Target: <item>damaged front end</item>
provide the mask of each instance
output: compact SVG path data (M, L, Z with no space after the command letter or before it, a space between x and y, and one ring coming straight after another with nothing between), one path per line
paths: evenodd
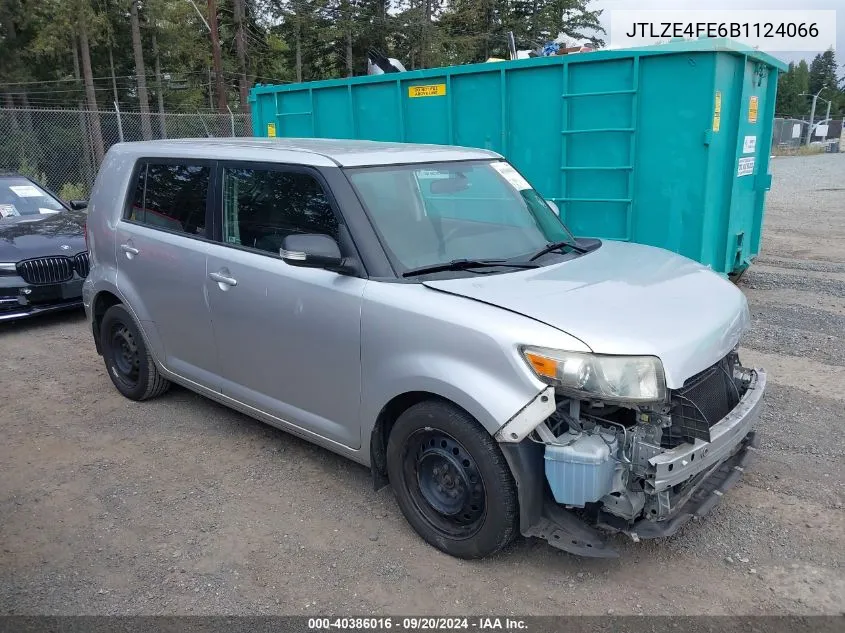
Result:
M558 548L584 556L616 556L605 542L603 531L625 532L635 540L671 535L690 518L703 516L739 478L755 446L754 424L758 418L766 383L766 373L742 367L734 350L712 366L685 381L680 389L660 389L657 375L652 386L649 373L636 366L632 374L642 392L652 398L600 398L567 384L560 364L553 370L530 360L536 371L547 369L551 385L496 435L519 485L522 534L544 538ZM579 373L580 384L589 384L590 368L566 367Z

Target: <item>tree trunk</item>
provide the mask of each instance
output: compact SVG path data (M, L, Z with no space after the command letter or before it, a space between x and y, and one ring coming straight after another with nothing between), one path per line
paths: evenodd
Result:
M246 115L246 129L248 133L252 130L249 98L249 94L250 84L247 75L247 66L246 61L247 53L247 49L243 25L244 13L244 0L234 0L234 14L236 26L236 42L239 70L239 82L240 108Z
M297 82L302 82L302 61L301 38L301 16L298 15L296 21L296 31L295 54L295 60L296 78Z
M152 34L152 42L155 66L156 89L158 105L159 123L161 138L167 138L165 120L164 109L163 92L161 79L160 58L155 29L155 25L153 25Z
M79 115L79 123L81 139L83 147L83 161L82 172L79 174L89 191L93 183L93 172L94 168L91 157L91 144L85 116L83 103L80 99L78 103ZM78 83L81 81L81 76L79 56L76 38L74 36L73 43L73 53L74 75Z
M142 135L145 140L152 140L152 132L147 88L146 83L146 76L140 28L140 22L138 8L138 0L132 0L130 6L130 13L131 33L140 111L141 113L141 125Z
M420 56L420 68L427 68L429 57L429 49L430 45L429 40L429 34L431 22L432 10L432 0L424 0L424 18Z
M208 0L208 20L210 31L212 46L212 57L215 79L217 106L217 110L221 112L225 112L227 108L227 97L222 68L222 56L219 37L216 0Z
M4 97L5 107L10 109L8 113L11 127L12 134L16 136L20 134L21 128L15 110L16 106L12 94L5 92Z
M353 11L350 0L341 0L340 7L340 23L344 32L345 46L345 62L347 77L353 77L353 54L352 45Z
M97 167L101 164L105 152L94 85L86 20L83 14L78 21L80 51L86 96L89 112L91 132Z

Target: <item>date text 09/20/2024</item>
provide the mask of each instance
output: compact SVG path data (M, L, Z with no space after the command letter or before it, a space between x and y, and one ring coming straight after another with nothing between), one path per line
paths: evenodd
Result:
M403 617L399 618L385 617L344 617L308 618L308 631L329 630L388 630L392 629L412 631L441 630L445 631L458 630L498 630L509 631L526 630L527 626L524 620L517 618L483 617Z

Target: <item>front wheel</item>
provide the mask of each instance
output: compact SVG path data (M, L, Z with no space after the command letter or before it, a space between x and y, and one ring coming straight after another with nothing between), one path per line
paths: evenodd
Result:
M517 533L518 511L516 487L509 468L496 442L474 419L461 409L441 401L426 401L411 407L398 418L390 434L387 450L387 467L391 484L403 514L415 530L430 544L448 554L462 558L480 558L493 554L507 545Z
M140 401L155 397L164 393L170 387L170 382L161 376L134 320L126 308L118 304L109 308L103 317L100 327L100 341L106 368L113 383L120 393L129 399Z

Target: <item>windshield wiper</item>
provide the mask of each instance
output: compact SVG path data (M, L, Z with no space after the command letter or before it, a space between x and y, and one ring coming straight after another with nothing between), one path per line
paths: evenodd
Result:
M588 252L588 249L580 246L569 240L563 240L561 241L551 242L532 255L527 261L532 262L542 256L553 251L566 247L568 247L577 252L582 254Z
M447 262L417 267L409 269L403 272L401 276L405 277L438 272L468 270L474 268L503 267L521 268L524 269L537 268L539 265L526 262L514 262L503 260L486 260L457 259Z

